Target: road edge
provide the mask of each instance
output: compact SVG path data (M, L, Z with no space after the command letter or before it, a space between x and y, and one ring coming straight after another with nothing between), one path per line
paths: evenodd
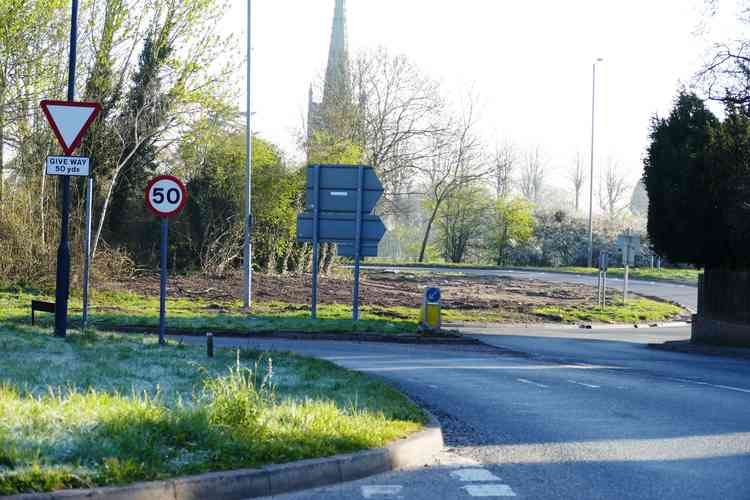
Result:
M320 459L311 459L253 469L209 473L160 481L143 482L121 487L105 487L89 489L67 490L45 493L28 493L0 498L8 500L81 500L85 499L112 500L193 500L199 498L210 498L214 500L238 500L276 495L352 481L398 469L411 469L429 465L434 457L444 448L442 428L438 420L428 410L423 410L430 420L423 430L405 438L393 442L382 448L371 449L351 454L342 454Z

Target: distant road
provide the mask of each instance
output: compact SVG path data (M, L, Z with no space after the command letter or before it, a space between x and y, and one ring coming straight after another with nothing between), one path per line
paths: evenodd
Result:
M555 283L576 283L596 286L597 277L578 274L570 274L554 272L493 269L450 268L435 266L414 267L410 266L363 265L362 269L375 269L405 272L416 271L455 272L469 275L488 276L509 276L522 279L531 279ZM657 297L678 303L692 311L697 310L697 287L692 285L649 281L631 280L629 289L633 292L643 295ZM608 282L611 288L617 288L622 289L623 283L622 278L609 278Z

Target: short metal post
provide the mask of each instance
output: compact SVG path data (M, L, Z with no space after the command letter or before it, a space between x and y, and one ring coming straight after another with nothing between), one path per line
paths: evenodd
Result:
M92 213L93 178L88 176L87 183L87 190L85 212L86 210L84 261L83 286L83 301L82 324L82 331L87 327L89 306L89 283L91 259Z
M214 357L214 338L213 334L209 332L206 335L207 355L210 359Z
M167 262L168 240L168 218L162 216L162 232L161 247L160 270L160 308L159 331L159 345L165 345L166 321L166 297L167 275Z

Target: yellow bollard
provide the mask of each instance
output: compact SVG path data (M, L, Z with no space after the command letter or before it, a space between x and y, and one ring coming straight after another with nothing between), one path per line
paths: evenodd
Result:
M421 329L427 332L438 332L441 328L441 317L440 290L437 288L426 288L424 296L423 303L421 307L420 322Z

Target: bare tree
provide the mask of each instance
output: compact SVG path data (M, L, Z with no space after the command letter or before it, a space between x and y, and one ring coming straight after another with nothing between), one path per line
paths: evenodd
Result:
M623 200L629 191L630 187L626 180L625 176L620 174L620 167L618 163L610 159L608 161L607 168L603 175L600 179L598 196L600 209L605 212L610 219L616 218L624 209Z
M510 193L512 189L513 176L517 161L516 151L512 144L506 142L503 146L496 145L493 161L493 173L495 184L496 195L498 199L506 198Z
M580 205L580 195L586 180L586 173L582 158L580 153L576 153L575 161L569 173L569 178L574 188L575 200L575 211L578 212Z
M527 154L524 161L521 173L519 185L522 195L529 201L533 203L538 203L540 199L546 172L541 157L540 148L536 147L535 149Z
M405 56L389 54L384 48L375 52L362 54L355 62L352 71L354 95L359 113L354 136L355 142L363 145L367 162L376 169L385 186L386 211L395 210L399 195L411 192L417 165L432 157L431 138L446 131L444 122L439 118L445 115L445 103L440 94L438 83L427 76Z
M465 113L461 118L451 120L445 128L446 132L434 134L431 139L431 156L417 167L425 178L426 196L431 210L424 233L419 256L419 262L423 262L432 227L443 203L463 187L486 177L491 171L482 164L482 145L474 130L476 126L474 111L474 102L470 101L466 107Z

